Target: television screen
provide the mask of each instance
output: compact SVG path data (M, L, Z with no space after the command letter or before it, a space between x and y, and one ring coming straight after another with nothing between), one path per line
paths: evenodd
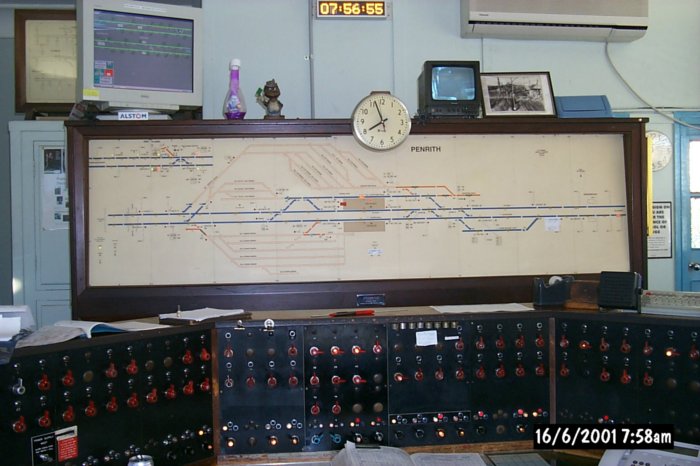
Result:
M94 86L98 88L112 88L154 90L177 92L193 92L193 39L194 22L189 19L164 17L103 10L94 10L94 59L93 66Z
M436 66L432 68L432 100L440 101L474 100L476 97L475 74L474 69L470 67L450 66Z
M432 60L423 62L423 69L418 78L418 115L423 118L479 118L481 108L480 63L476 61L466 61Z

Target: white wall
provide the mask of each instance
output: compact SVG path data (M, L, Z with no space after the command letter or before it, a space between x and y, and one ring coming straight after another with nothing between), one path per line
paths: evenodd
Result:
M254 101L254 91L268 79L275 78L282 89L283 113L289 118L348 118L358 99L374 90L388 90L403 99L412 114L417 110L417 78L423 62L430 59L479 60L484 71L550 71L555 95L606 94L614 110L650 119L649 128L658 129L672 136L672 121L649 109L649 104L672 111L676 109L700 110L700 26L700 0L649 0L649 30L643 38L629 43L610 43L608 61L605 43L564 41L522 41L491 39L465 39L460 36L460 0L393 0L391 16L385 20L314 20L311 0L203 0L207 24L207 52L205 58L205 118L221 118L221 108L227 85L227 65L231 57L243 58L242 84L247 100L250 118L261 118L264 112ZM649 263L648 287L654 289L674 289L673 259L651 259ZM654 201L673 201L673 164L653 175ZM615 71L612 62L622 77L646 103L633 94Z
M605 43L566 41L522 41L491 39L465 39L460 37L460 0L393 0L392 16L385 20L318 20L312 17L310 0L204 0L203 5L207 26L205 118L221 118L221 106L227 86L227 68L230 57L243 58L243 86L248 98L252 118L263 116L253 101L253 94L266 80L274 77L280 85L287 117L346 118L359 98L372 90L387 89L401 97L413 113L417 107L416 79L425 59L480 59L484 71L550 71L556 95L606 94L615 110L644 110L647 106L634 96L617 76L606 58ZM642 39L626 43L610 43L609 50L612 61L632 87L655 106L700 109L700 86L696 80L700 70L700 54L696 52L700 39L700 0L650 0L650 29Z
M255 90L274 77L282 89L283 113L289 118L348 118L358 99L374 90L388 90L402 98L413 114L417 108L417 78L424 60L431 59L480 60L485 71L550 71L555 95L606 94L615 110L651 119L649 126L671 134L672 126L669 120L653 112L627 89L607 62L604 43L464 39L460 37L460 0L394 0L391 17L385 20L315 20L311 13L312 0L203 0L206 28L204 118L220 118L228 77L228 63L234 56L242 59L242 84L251 118L262 118L263 110L254 101ZM672 109L700 110L700 26L700 0L650 0L649 30L642 39L629 43L614 43L609 46L610 57L629 84L654 106ZM0 0L1 33L0 38L4 66L0 67L0 87L2 91L0 123L5 129L8 120L23 118L13 113L13 90L11 21L12 5L28 3ZM9 225L0 230L0 303L8 300L11 275ZM672 259L649 260L649 288L672 289L674 272ZM0 139L3 148L0 152L0 213L10 211L9 187L1 182L9 171L9 142L5 131ZM654 174L654 200L673 201L673 169L671 165ZM68 6L69 0L40 0L41 6Z

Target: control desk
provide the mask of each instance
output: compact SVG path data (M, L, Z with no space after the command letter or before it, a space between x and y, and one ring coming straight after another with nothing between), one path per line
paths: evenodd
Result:
M200 464L237 464L274 458L291 461L327 458L349 441L359 444L400 447L412 451L507 451L531 449L536 424L673 424L675 441L700 444L700 319L620 313L527 311L478 314L441 314L430 308L377 309L374 315L330 318L322 311L259 311L248 321L227 320L196 327L191 326L82 340L51 347L18 350L9 365L0 366L0 442L9 448L10 464L78 466L89 465L125 465L129 455L138 452L154 455L157 465Z
M596 424L674 424L675 440L698 444L700 435L700 361L700 319L654 317L633 313L529 312L475 314L439 314L431 309L407 310L384 310L371 317L309 319L284 313L266 313L271 320L257 320L239 325L225 321L216 325L216 349L219 387L216 410L221 455L281 452L323 451L338 449L348 440L361 444L378 444L405 448L467 445L512 442L511 446L531 446L534 425L543 423Z
M126 465L129 457L144 453L154 458L155 464L185 464L214 457L212 398L212 379L211 326L184 327L120 334L42 346L18 348L9 363L0 367L0 444L2 448L2 464L42 466L52 465L73 466Z

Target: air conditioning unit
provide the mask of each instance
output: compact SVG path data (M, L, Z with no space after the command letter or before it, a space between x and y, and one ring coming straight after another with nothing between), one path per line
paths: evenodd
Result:
M631 41L641 38L645 34L648 24L648 0L461 0L461 37L480 37L514 39L530 39L606 41L616 42Z

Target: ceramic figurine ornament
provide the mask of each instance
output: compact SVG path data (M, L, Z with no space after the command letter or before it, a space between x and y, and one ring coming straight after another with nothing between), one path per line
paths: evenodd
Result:
M266 113L264 117L266 119L281 119L285 118L281 113L283 105L278 99L281 93L279 87L274 79L273 79L266 82L264 89L258 89L256 93L256 101L265 109Z

